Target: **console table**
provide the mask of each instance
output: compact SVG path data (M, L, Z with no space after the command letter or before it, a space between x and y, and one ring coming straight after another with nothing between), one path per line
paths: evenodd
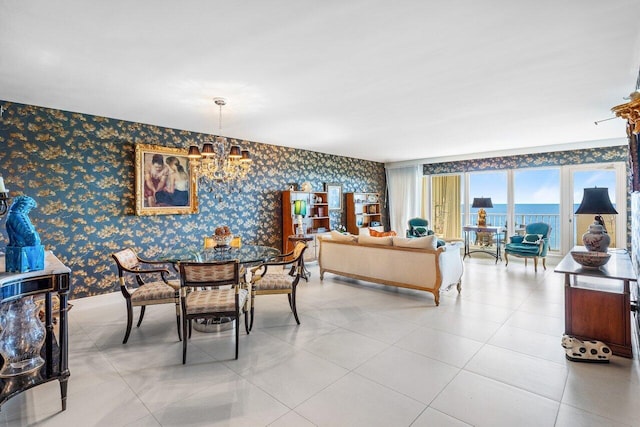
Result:
M492 256L496 259L496 263L500 260L502 260L501 253L501 236L504 232L503 227L497 226L484 226L484 227L469 225L463 226L464 238L464 253L463 260L472 253L479 252L488 254ZM470 250L470 232L481 233L490 233L495 235L495 243L496 249L495 253L484 250Z
M70 269L61 262L49 250L45 254L45 262L43 270L24 273L5 273L5 262L4 255L0 256L0 305L25 297L40 297L44 299L44 312L45 340L40 353L45 363L35 371L16 376L0 378L0 406L14 396L28 389L53 380L59 380L60 384L62 410L66 410L67 383L70 373L68 369L68 348L67 301L69 289ZM56 293L59 298L59 308L55 310L58 318L56 331L53 326L54 311L52 307L52 297Z
M630 281L637 281L629 254L622 249L610 249L611 257L608 263L598 269L588 269L574 261L569 252L557 266L554 271L565 275L565 333L583 340L597 340L605 342L615 355L632 358L630 292ZM585 251L584 246L576 246L571 251Z

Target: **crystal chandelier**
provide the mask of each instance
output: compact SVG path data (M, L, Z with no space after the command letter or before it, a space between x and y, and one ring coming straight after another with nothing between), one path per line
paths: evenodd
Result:
M201 151L196 144L189 146L188 156L190 160L190 166L195 174L198 184L209 192L225 189L230 190L240 190L239 183L247 177L250 169L252 160L248 150L244 150L236 143L232 143L223 137L215 135L210 139L204 142ZM224 98L214 98L215 104L219 106L219 134L221 133L222 123L222 107L227 104Z

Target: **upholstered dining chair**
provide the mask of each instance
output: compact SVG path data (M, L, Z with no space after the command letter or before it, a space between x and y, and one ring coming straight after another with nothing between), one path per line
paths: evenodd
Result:
M510 237L510 243L505 244L505 266L508 266L508 256L514 256L524 258L526 267L528 258L533 258L534 262L534 271L537 272L538 258L542 259L543 268L546 269L546 257L549 246L549 237L551 230L551 226L546 223L539 222L526 225L524 235L515 235Z
M127 343L131 330L133 318L133 307L140 306L139 318L136 326L139 327L143 319L147 305L166 304L170 303L175 304L178 336L181 340L180 303L179 292L180 286L179 282L167 278L170 273L168 269L159 267L168 263L159 261L142 260L132 249L128 248L112 254L118 269L120 288L126 302L127 312L127 325L123 344Z
M238 359L240 310L244 311L246 332L249 333L246 305L248 298L248 290L240 286L240 269L238 259L219 262L181 262L179 266L181 285L182 331L183 335L183 358L182 363L186 364L187 342L191 335L193 319L207 319L230 318L235 320L235 359Z
M301 277L303 277L304 271L303 255L308 246L302 241L298 241L291 252L279 255L274 260L263 263L251 269L251 320L249 328L251 330L253 326L255 302L255 297L259 295L286 294L288 298L289 304L297 324L300 324L297 312L296 299L296 289Z

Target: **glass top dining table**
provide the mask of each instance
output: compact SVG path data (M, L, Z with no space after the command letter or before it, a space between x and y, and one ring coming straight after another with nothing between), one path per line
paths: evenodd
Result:
M240 247L230 247L223 250L212 248L207 249L191 247L176 249L172 249L160 255L158 258L163 261L175 263L188 261L197 262L208 262L238 260L240 264L247 265L257 264L271 260L281 253L280 251L272 247L259 245L252 245L244 244Z

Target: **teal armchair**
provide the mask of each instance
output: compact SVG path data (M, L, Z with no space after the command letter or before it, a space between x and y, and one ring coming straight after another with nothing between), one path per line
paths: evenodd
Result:
M406 237L420 237L429 235L434 233L433 231L428 229L428 220L420 218L413 218L408 221L408 228L406 231Z
M549 247L549 237L551 230L551 225L544 223L533 223L527 225L525 229L525 236L519 235L510 237L510 243L505 244L505 265L508 265L508 256L513 256L520 257L525 259L525 267L527 264L527 258L534 258L534 271L537 272L538 258L542 259L543 268L546 269L546 257Z

